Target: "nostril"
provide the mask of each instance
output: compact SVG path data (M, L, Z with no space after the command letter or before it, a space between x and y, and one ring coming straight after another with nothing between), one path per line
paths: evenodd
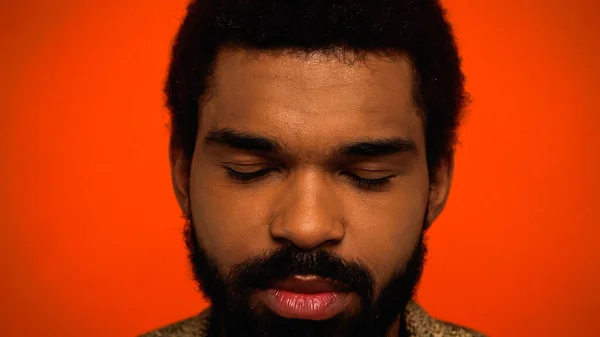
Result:
M338 245L341 243L343 238L339 238L341 239L331 239L326 241L321 244L321 247L330 247Z
M290 240L284 237L278 236L272 236L274 241L279 245L284 246L291 246L295 244Z

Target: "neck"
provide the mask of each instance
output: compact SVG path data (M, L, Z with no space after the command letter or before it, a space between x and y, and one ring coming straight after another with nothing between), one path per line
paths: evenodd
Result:
M403 311L399 316L399 318L392 324L389 334L388 332L388 337L410 337L410 336L406 322L406 313Z

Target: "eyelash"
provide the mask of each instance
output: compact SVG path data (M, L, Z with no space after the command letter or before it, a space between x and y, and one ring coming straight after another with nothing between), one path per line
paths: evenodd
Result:
M374 179L366 179L354 174L346 173L346 175L352 179L359 187L367 189L376 189L388 184L395 175L392 175L385 177Z
M233 179L239 181L245 182L249 182L254 180L258 180L259 178L263 177L268 173L275 170L276 169L263 169L256 171L247 173L234 170L228 167L226 167L228 175Z
M376 189L381 187L391 182L391 179L395 177L395 175L374 179L367 179L351 173L345 173L348 177L354 181L359 187L366 189ZM269 168L247 173L237 171L230 168L226 167L228 175L233 179L238 181L245 182L250 182L259 180L267 175L270 171L276 171L276 169Z

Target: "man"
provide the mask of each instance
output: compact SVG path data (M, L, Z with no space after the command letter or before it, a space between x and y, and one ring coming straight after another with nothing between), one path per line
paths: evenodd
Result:
M412 299L424 265L426 231L444 208L451 185L456 131L465 99L460 61L450 27L437 0L193 0L175 42L166 87L167 102L172 115L171 160L174 189L186 221L185 237L194 274L211 307L201 314L144 336L291 336L482 336L468 329L433 319Z

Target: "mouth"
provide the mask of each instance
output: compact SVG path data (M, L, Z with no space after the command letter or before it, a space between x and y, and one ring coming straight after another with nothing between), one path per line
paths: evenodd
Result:
M270 288L260 292L259 296L269 309L279 316L292 319L317 320L325 320L333 317L344 311L349 304L350 300L350 294L344 286L331 280L311 275L298 276L290 277L280 281L274 282Z

